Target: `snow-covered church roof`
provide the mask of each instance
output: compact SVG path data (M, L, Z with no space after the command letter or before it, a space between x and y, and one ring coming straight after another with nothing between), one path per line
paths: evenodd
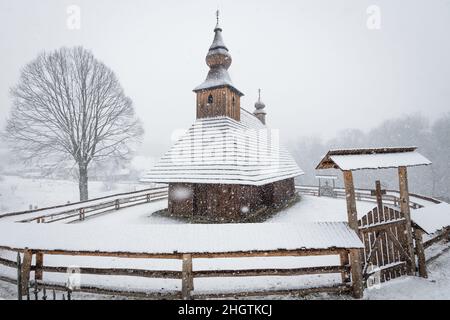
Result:
M302 175L303 173L287 150L280 144L278 130L271 130L264 125L252 114L241 108L241 122L228 117L205 118L197 119L189 129L140 181L146 182L169 183L196 183L261 185Z

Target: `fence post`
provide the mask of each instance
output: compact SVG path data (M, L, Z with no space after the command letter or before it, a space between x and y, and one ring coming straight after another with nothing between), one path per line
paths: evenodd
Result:
M116 199L115 202L115 209L118 210L119 210L120 206L119 199Z
M347 206L348 222L351 229L355 230L356 233L359 234L358 223L357 210L354 185L352 171L344 171L343 173L344 177L345 191L346 202Z
M363 284L362 272L361 259L360 250L358 249L350 249L350 259L351 267L352 285L353 297L359 299L363 297L363 289L364 291Z
M20 252L18 252L17 255L17 284L18 300L22 300L22 296L23 296L22 292L22 288L21 271L21 259Z
M183 254L182 261L182 299L185 300L190 300L191 298L191 292L194 288L193 285L192 264L192 255L190 254Z
M419 228L414 228L414 234L413 232L416 247L415 249L417 257L418 257L418 262L419 276L424 278L428 278L426 267L426 261L423 243L422 238L422 232Z
M44 256L42 252L37 252L36 255L35 275L35 279L36 283L38 280L43 280L43 262Z
M350 263L349 262L349 253L346 251L344 251L340 253L340 265L345 267L349 267ZM350 276L347 270L340 273L342 274L341 275L342 281L344 284L347 283L351 282Z
M406 246L406 251L411 258L411 261L407 261L407 275L414 275L416 269L414 255L414 248L412 232L412 226L410 213L409 200L408 181L407 172L407 168L403 166L398 168L399 183L400 199L400 205L401 213L404 214L405 219L406 239L406 243L402 245Z
M28 294L28 290L29 288L28 284L30 279L30 275L32 259L32 251L25 247L23 261L21 267L21 286L22 294L24 293Z
M47 297L45 284L43 284L43 293L42 300L47 300Z
M350 228L354 230L361 239L361 235L359 231L354 185L352 171L343 171L345 190L345 194L347 205L348 223ZM362 271L361 254L362 256L361 250L357 249L350 249L349 251L351 270L352 285L353 291L353 296L358 299L363 297L363 280Z
M34 284L33 291L34 297L36 301L39 299L38 292L39 294L38 284L36 281Z

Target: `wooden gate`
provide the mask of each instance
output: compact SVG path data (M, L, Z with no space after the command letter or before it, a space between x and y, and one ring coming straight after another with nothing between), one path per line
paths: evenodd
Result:
M380 211L378 206L364 216L358 221L359 225L360 235L365 247L363 257L363 277L366 281L370 278L383 282L407 274L407 265L412 262L410 257L407 252L407 240L405 235L406 221L404 215L398 209L383 205Z

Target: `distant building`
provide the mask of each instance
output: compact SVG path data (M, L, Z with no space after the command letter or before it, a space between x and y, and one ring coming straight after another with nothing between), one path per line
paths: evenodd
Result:
M265 106L259 95L253 114L240 107L240 99L243 94L233 84L227 71L232 62L231 56L222 39L222 29L217 21L214 39L206 58L206 62L210 69L205 81L193 90L197 94L196 120L190 128L143 178L143 181L169 184L168 210L170 214L182 216L198 216L217 221L241 221L251 214L255 215L267 208L281 205L293 198L295 194L294 177L304 174L291 156L279 143L278 131L268 130L265 124L266 116Z

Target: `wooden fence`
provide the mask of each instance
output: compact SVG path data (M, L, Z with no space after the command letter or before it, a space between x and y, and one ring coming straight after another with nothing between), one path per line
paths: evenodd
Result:
M302 295L321 292L338 293L350 293L354 290L351 278L350 254L355 254L354 249L337 249L292 250L200 253L179 253L165 254L121 252L45 250L22 248L0 247L0 250L12 251L24 255L17 279L0 276L0 280L8 281L14 283L20 279L22 289L26 291L30 283L44 286L48 289L67 290L63 284L42 282L44 273L67 273L67 266L49 266L44 264L44 256L50 255L69 256L88 256L122 258L161 259L177 259L182 261L182 270L150 270L127 268L111 268L83 267L79 268L81 274L171 279L181 280L181 290L170 292L154 292L130 291L94 286L81 286L77 291L100 294L109 294L143 298L177 298L181 299L200 298L219 298L248 296L287 295ZM0 217L18 216L43 212L21 220L21 222L31 222L48 223L65 220L69 223L79 221L89 217L153 201L167 197L167 188L155 188L145 190L115 195L78 203L27 211L5 214ZM341 282L335 285L304 288L295 290L279 288L261 291L203 293L194 291L194 279L203 278L235 277L284 276L315 275L322 274L340 274ZM193 270L193 259L226 258L299 256L317 256L320 255L339 255L340 265L293 268L284 268L229 270ZM388 250L382 250L383 241L381 244L381 252L376 252L377 248L375 238L368 242L372 245L366 250L366 255L373 251L378 258L386 258L382 255L387 253L387 264L383 262L384 270L383 278L388 279L397 276L398 268L403 269L404 259L390 259ZM356 196L357 200L376 202L376 197L367 189L357 189ZM436 242L449 237L450 228L446 228L442 233L424 243L425 248ZM318 195L318 187L297 186L296 189L302 194ZM399 200L394 191L387 191L391 194L382 196L386 203L398 204ZM18 268L19 263L0 257L0 264L10 268ZM434 203L441 202L435 199L412 194L411 196ZM336 196L341 198L345 197L344 189L336 189ZM411 208L420 208L421 204L410 201ZM393 249L392 255L399 255L398 247ZM30 273L34 271L34 280L30 279ZM360 227L366 227L364 223Z
M376 196L371 194L371 189L363 189L355 189L355 194L356 200L360 201L377 202ZM383 196L383 201L387 204L398 206L400 202L400 196L395 195L400 193L396 190L386 190L387 194ZM319 188L316 186L296 186L296 190L301 194L319 196ZM437 204L442 202L438 200L430 197L429 197L412 193L410 193L410 198L416 198ZM345 190L341 188L335 188L334 191L337 198L346 198ZM409 204L411 208L416 209L424 207L422 205L410 199Z
M51 223L65 220L68 223L84 220L86 218L118 210L122 208L126 208L159 200L167 197L167 187L155 188L132 192L113 195L111 196L93 199L92 200L59 206L43 208L35 210L4 214L0 218L5 217L28 215L33 214L32 216L18 221L25 223L33 222L42 223ZM33 213L37 213L35 216Z
M450 226L433 234L431 238L423 242L423 245L425 249L438 242L445 239L450 239ZM411 198L415 198L423 200L431 203L438 204L442 202L437 199L430 197L413 193L410 193L410 207L414 209L422 208L424 206L416 202L412 201L411 202ZM371 190L359 188L360 189L355 189L355 195L357 200L362 201L376 202L377 200L375 195L371 195ZM391 204L395 206L399 205L399 196L393 194L400 193L396 190L386 190L390 194L383 195L383 199L384 203ZM317 186L296 186L296 190L301 194L316 196L319 196L319 190ZM345 193L344 189L339 188L335 188L336 197L341 198L345 198Z
M379 273L379 278L380 282L388 281L403 275L407 274L407 270L406 265L413 262L414 257L409 257L406 251L405 245L406 241L405 235L406 231L406 221L403 213L397 210L385 206L381 208L375 208L360 219L359 224L360 235L365 247L363 251L364 260L363 277L371 276L370 265ZM418 245L422 246L416 242L416 252Z
M67 266L45 266L44 257L48 255L69 256L86 256L122 258L159 259L177 259L182 261L182 270L178 271L166 270L150 270L123 268L111 268L83 267L79 268L80 274L153 278L172 279L181 280L181 290L170 292L152 292L119 290L111 288L81 285L76 291L89 293L117 295L140 298L177 299L194 299L256 296L279 295L303 295L322 292L343 294L352 292L351 273L351 267L349 261L349 255L354 249L342 249L286 250L264 251L227 252L205 253L176 253L166 254L119 252L46 250L24 249L0 247L0 249L15 253L19 252L24 257L19 273L21 280L21 286L24 296L29 285L45 286L47 289L66 290L65 285L42 281L44 273L67 273ZM334 285L303 288L294 290L281 288L258 291L205 293L194 291L194 279L203 278L232 277L288 276L311 275L319 275L321 274L340 274L341 282ZM282 257L321 256L324 255L339 255L341 261L340 265L293 268L250 269L228 270L193 270L193 260L198 259L266 257ZM16 269L19 263L0 257L0 265ZM16 283L18 278L1 277L0 280ZM30 274L34 270L34 280L30 279Z
M115 211L120 209L142 204L166 198L168 190L167 186L117 194L86 201L31 210L1 214L0 219L15 216L29 216L22 219L19 218L19 222L27 222L50 223L61 221L66 221L70 223L82 220L88 217ZM376 202L376 196L371 195L371 190L367 189L356 189L356 199L360 201L365 201ZM317 186L296 186L296 190L301 194L319 196L319 190ZM388 194L382 196L385 203L392 204L396 206L399 204L399 196L393 195L399 191L391 190L387 190ZM410 194L412 198L416 198L435 203L441 203L436 199L420 195ZM335 195L339 198L345 198L345 190L340 188L335 188ZM410 200L410 206L415 209L423 207L422 205Z
M447 227L435 234L429 239L425 241L424 242L424 248L427 248L436 243L440 241L445 240L449 241L450 239L450 227Z

